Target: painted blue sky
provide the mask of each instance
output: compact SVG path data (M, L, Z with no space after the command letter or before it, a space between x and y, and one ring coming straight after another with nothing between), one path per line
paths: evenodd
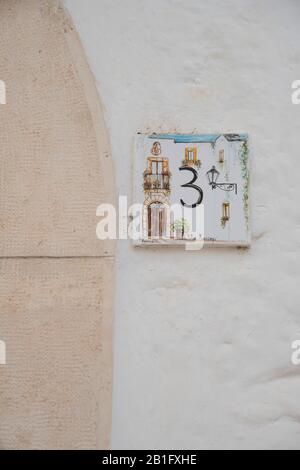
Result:
M149 135L149 138L154 139L163 139L172 140L176 143L214 143L220 135L228 136L228 140L247 140L248 136L247 134L237 134L226 134L155 134Z

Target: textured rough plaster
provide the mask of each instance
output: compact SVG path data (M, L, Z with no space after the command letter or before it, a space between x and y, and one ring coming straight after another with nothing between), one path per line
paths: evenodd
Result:
M109 446L108 441L111 417L110 409L111 397L111 339L110 306L107 302L111 293L112 260L95 258L62 259L12 259L0 261L1 282L0 286L1 336L7 343L7 366L1 367L0 394L0 425L1 449L93 449Z
M95 229L97 222L96 209L103 199L111 199L113 195L108 141L92 75L88 68L72 23L56 0L0 1L1 35L0 73L7 86L7 104L0 107L1 133L1 153L8 158L1 158L1 187L5 196L0 199L1 222L0 241L0 254L4 256L77 256L107 254L112 244L99 243L95 235Z
M131 174L132 136L138 131L153 130L187 132L249 132L251 139L252 171L252 214L253 244L249 251L209 249L199 253L165 249L149 250L134 249L129 242L121 241L118 248L116 300L113 429L112 447L121 448L300 448L300 406L299 401L300 367L290 365L291 341L300 337L299 286L300 269L299 250L300 227L299 208L300 188L298 176L300 171L299 142L300 107L291 104L291 84L300 74L300 2L296 0L113 0L65 0L80 33L106 109L106 119L110 132L118 189L121 194L131 193Z
M112 303L114 242L101 243L96 237L96 208L103 201L113 201L114 190L113 173L107 135L94 81L72 22L56 0L1 0L0 5L0 73L7 86L7 104L0 107L1 146L0 197L0 338L7 343L7 365L0 368L0 447L4 449L57 449L108 448L111 420L112 332Z

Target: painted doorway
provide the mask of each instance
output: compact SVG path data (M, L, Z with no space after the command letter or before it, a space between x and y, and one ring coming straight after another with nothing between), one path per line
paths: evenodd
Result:
M148 206L148 238L161 238L166 235L166 209L163 203L158 202L154 202Z

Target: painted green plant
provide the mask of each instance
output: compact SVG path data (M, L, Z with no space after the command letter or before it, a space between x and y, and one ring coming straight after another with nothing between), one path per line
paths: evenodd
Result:
M244 212L247 230L249 230L249 184L250 176L248 164L249 151L247 142L245 141L242 145L239 154L240 159L242 176L244 181L243 190L243 198Z
M221 225L223 229L225 228L226 224L227 221L229 220L228 217L221 217Z
M176 231L181 232L182 237L183 235L189 231L189 224L187 220L183 218L182 219L178 219L174 221L175 222L171 224L171 231L174 232Z

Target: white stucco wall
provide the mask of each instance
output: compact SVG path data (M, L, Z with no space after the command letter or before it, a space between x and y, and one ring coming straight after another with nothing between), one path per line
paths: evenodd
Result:
M115 307L115 351L112 448L128 449L151 448L300 448L300 366L291 365L291 341L300 338L299 283L300 268L299 249L300 224L299 211L299 139L300 107L291 103L291 82L300 78L300 2L296 0L65 0L80 34L105 107L119 194L130 194L132 139L136 131L221 132L248 132L251 139L252 177L252 219L253 241L251 250L210 249L200 252L162 249L146 250L133 248L129 241L120 241L118 247Z

